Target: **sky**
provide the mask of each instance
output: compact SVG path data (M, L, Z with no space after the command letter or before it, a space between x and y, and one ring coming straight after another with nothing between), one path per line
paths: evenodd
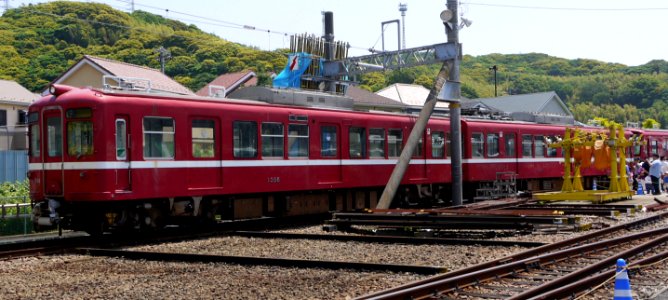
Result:
M635 66L657 59L668 60L668 36L664 33L668 27L668 0L562 0L558 1L532 0L460 0L460 16L473 22L462 29L459 36L465 54L476 56L494 53L509 54L540 53L567 59L583 58ZM369 49L383 50L381 22L402 19L399 9L399 2L407 4L404 26L406 47L410 48L446 42L445 30L439 15L446 7L446 0L274 0L176 0L134 0L134 8L191 24L227 40L268 50L289 47L289 35L307 33L319 36L323 35L322 12L333 11L335 40L347 42L351 45L349 56L370 55ZM397 24L390 23L384 30L384 50L397 50ZM101 2L123 11L130 11L132 0L84 0L84 2ZM5 1L12 7L45 1L26 0L0 0L0 6L4 7Z

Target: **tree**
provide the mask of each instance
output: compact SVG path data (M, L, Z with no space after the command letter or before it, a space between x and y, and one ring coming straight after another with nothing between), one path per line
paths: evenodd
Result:
M428 89L432 89L434 85L434 78L428 76L424 74L423 75L419 75L414 81L413 84L421 85L426 88Z
M657 121L651 118L648 118L642 122L642 128L660 128L660 123Z

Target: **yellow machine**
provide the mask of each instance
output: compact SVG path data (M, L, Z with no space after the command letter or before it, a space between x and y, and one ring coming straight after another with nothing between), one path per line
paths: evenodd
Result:
M626 148L639 144L641 139L626 139L622 125L614 124L608 126L608 132L589 132L574 128L567 128L563 139L547 145L552 148L561 148L564 158L564 181L561 192L551 192L534 194L536 199L550 201L561 201L572 200L576 201L587 200L596 203L625 199L630 199L634 193L628 185L626 169ZM583 190L580 169L590 167L592 154L594 158L594 166L600 169L609 169L609 186L607 190ZM572 175L572 165L574 165L574 174Z

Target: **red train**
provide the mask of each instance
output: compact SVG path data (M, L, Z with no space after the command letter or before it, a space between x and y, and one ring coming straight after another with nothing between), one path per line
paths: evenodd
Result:
M29 107L29 174L31 198L34 203L34 220L37 227L50 227L59 222L63 227L96 231L114 228L161 227L166 223L181 219L204 221L249 217L303 214L374 207L415 121L415 116L267 104L255 101L170 96L124 91L105 91L54 85L50 94ZM563 171L561 150L546 147L543 137L564 135L564 126L511 122L464 119L462 123L464 195L471 200L479 183L494 181L497 172L516 172L520 189L538 189L553 188L559 184ZM405 175L396 202L447 201L450 195L449 119L434 117L430 121ZM666 150L668 136L663 131L647 131L648 147L637 150L636 157Z

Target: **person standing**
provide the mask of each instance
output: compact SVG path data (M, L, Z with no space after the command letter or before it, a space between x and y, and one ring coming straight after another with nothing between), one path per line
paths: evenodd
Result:
M633 161L629 161L626 166L627 178L629 186L633 191L636 191L637 189L636 170L635 171L636 165L637 164Z
M652 194L655 195L659 195L661 194L659 184L662 172L662 168L663 164L659 158L658 154L653 154L652 159L649 170L649 174L651 178L652 186Z
M668 193L668 156L664 156L662 160L662 174L663 180L662 178L663 184L663 191L667 193Z

